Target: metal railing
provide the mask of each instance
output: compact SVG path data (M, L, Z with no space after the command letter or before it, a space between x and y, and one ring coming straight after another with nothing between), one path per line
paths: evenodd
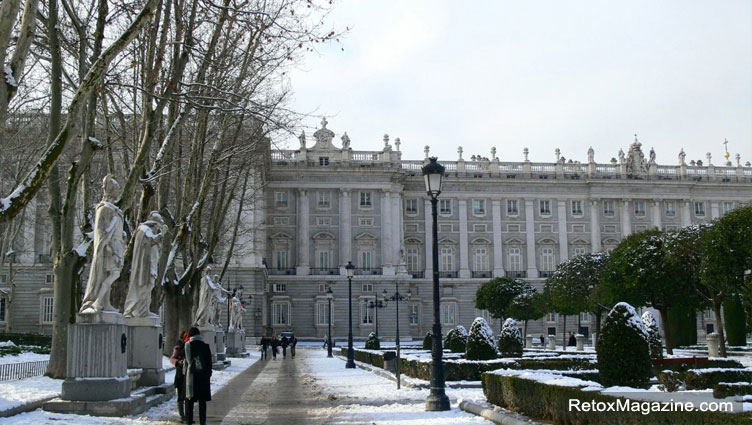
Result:
M491 278L492 272L490 271L472 271L472 278Z
M508 278L526 278L527 276L527 272L525 271L511 271L507 270L506 272L505 270L505 276Z
M555 271L547 271L539 270L539 277L542 278L546 278L551 277L554 275Z
M381 275L383 274L382 269L383 268L355 268L354 273L356 275Z
M272 269L268 269L268 274L271 275L296 275L296 269L294 268L270 268Z
M442 278L457 278L458 276L458 272L456 271L440 271L439 273L439 277Z
M311 268L311 274L314 275L338 275L339 273L339 268Z
M0 364L0 381L16 380L43 375L47 368L49 360L45 360L43 361L28 362L18 363Z
M409 271L410 275L411 274L413 279L420 279L424 278L424 271Z

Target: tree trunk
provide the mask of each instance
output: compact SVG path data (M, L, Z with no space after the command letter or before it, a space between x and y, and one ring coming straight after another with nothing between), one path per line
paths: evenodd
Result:
M660 315L661 321L661 325L663 329L666 351L668 355L672 355L674 346L673 339L670 333L670 327L668 321L668 307L663 307L658 309Z
M719 342L720 356L724 358L727 357L726 347L724 326L723 325L721 311L722 302L722 298L713 298L713 308L716 324L717 332L719 336Z
M524 339L523 344L523 348L524 346L524 341L528 340L527 339L527 331L528 319L525 319L524 322L523 331L524 335L523 336Z

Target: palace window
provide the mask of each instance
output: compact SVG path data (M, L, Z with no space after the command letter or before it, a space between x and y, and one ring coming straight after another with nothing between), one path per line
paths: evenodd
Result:
M287 208L288 206L288 193L286 192L275 192L275 207L278 208Z
M420 322L420 305L418 304L411 304L410 307L410 324L413 325L418 325Z
M417 199L406 199L405 203L406 209L406 213L409 214L417 214Z
M698 216L705 216L705 203L703 202L696 202L694 203L695 215Z
M586 249L583 247L575 247L573 251L575 257L576 256L583 255L586 253Z
M675 206L675 202L666 202L665 207L665 213L667 217L671 217L675 216L676 212Z
M363 270L370 270L372 267L372 252L370 251L362 251L360 257L361 263L360 265Z
M510 271L522 271L522 264L521 249L518 247L510 247L508 253L508 267Z
M729 212L733 210L734 206L733 202L724 202L723 205L723 212L724 214Z
M515 216L519 214L518 207L518 200L508 200L506 201L507 205L507 214L511 216Z
M329 157L319 157L319 165L322 166L328 166L329 164Z
M371 208L372 206L372 193L370 192L360 192L360 208Z
M318 217L317 216L316 221L317 226L327 226L331 225L331 217Z
M544 247L541 251L541 255L542 271L552 271L555 269L554 260L554 249L550 247Z
M412 272L419 271L420 265L420 256L418 248L406 248L406 263L408 271Z
M272 313L273 325L290 325L290 304L286 302L280 303L276 302L272 304Z
M603 201L603 214L606 216L613 216L614 214L614 201L612 200L607 200Z
M373 324L373 310L369 308L368 307L368 303L366 302L362 302L364 303L360 303L361 323L361 324L368 325Z
M490 313L486 310L475 309L475 317L478 318L478 317L482 318L487 321L486 322L490 323L491 322L491 318Z
M546 321L549 322L557 322L557 313L551 312L549 312L546 317Z
M488 247L476 247L474 250L475 267L474 271L486 271L490 270L489 264Z
M441 307L442 325L456 325L457 304L454 302L442 302Z
M4 296L0 296L0 322L6 322L6 299Z
M444 246L440 248L440 271L455 271L454 266L454 249L448 246Z
M43 297L42 301L41 324L49 324L53 322L53 297L49 296L50 297Z
M317 204L318 208L326 209L330 208L331 204L331 199L330 192L328 191L320 191L317 195Z
M319 325L328 325L330 320L329 315L329 306L328 302L326 303L316 303L316 323Z
M581 200L574 200L572 201L571 202L571 214L574 215L583 215L582 202Z
M439 210L440 214L445 215L451 215L452 213L452 204L451 199L441 199L439 203L440 203L440 208Z
M289 225L289 217L274 217L273 222L275 226L285 225Z
M277 269L284 269L288 268L288 252L284 250L277 250L279 251L275 251L274 260L275 263L274 266Z
M372 227L373 225L373 218L371 217L363 217L359 218L359 226L364 227Z
M366 284L362 284L361 291L364 293L368 293L373 292L373 284L369 283L364 283Z
M539 203L539 211L541 215L551 215L551 204L550 200L540 200Z
M590 323L591 319L591 316L589 312L581 312L579 315L580 322L585 323Z
M328 251L320 251L318 254L318 267L322 269L326 269L330 268L330 252Z
M645 214L645 203L642 201L635 201L634 206L634 212L635 216L644 216Z
M485 215L486 211L486 205L485 200L481 199L476 199L472 201L473 203L473 214L476 215Z

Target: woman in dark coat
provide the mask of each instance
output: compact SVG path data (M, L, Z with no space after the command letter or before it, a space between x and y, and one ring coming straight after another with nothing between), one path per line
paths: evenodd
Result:
M189 331L190 340L185 344L185 356L184 369L186 385L186 415L188 425L193 424L193 410L194 404L197 400L199 404L199 417L201 425L206 425L206 402L211 400L211 395L210 380L212 373L212 359L210 347L203 340L197 327L192 327Z
M281 342L282 350L283 354L283 358L286 358L287 348L289 345L289 339L285 336L283 336Z
M276 360L276 357L278 352L278 348L280 344L279 340L276 337L272 336L271 339L271 343L273 359Z
M188 332L184 330L179 333L179 338L173 349L172 355L169 362L175 367L175 376L174 383L177 393L177 403L181 423L185 421L185 411L184 407L185 403L185 377L183 369L184 368L185 352L184 345Z
M270 339L263 335L260 341L261 349L261 359L268 359L268 350L270 343Z

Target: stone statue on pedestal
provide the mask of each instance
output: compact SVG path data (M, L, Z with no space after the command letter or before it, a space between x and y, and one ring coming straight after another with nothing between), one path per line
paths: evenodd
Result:
M206 266L200 285L200 289L199 302L194 323L198 326L207 326L213 322L215 316L213 299L214 293L214 284L211 277L211 266Z
M221 315L222 309L220 308L220 304L226 302L228 298L226 295L230 293L230 291L228 291L221 286L220 280L220 276L216 273L213 277L212 281L214 284L212 301L213 305L214 317L211 323L216 326L221 326Z
M138 226L134 234L134 240L133 259L128 293L125 303L124 314L125 318L157 316L149 311L151 300L151 293L157 274L160 246L167 229L159 213L154 211L149 214L149 219Z
M241 302L237 297L233 297L231 301L231 306L230 321L228 330L231 332L234 331L240 331L243 329L242 320L242 316L246 309L242 306Z
M103 179L103 198L96 208L95 214L93 256L88 280L83 301L79 314L92 314L104 311L119 311L110 304L110 292L112 283L119 277L123 262L123 255L125 247L123 228L123 212L114 204L120 188L117 182L110 174Z

